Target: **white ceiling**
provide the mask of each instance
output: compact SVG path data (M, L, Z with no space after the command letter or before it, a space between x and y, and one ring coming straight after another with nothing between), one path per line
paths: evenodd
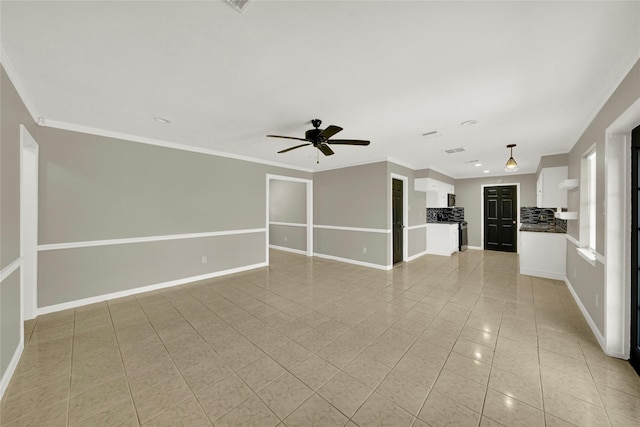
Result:
M516 143L514 154L522 173L535 172L541 155L568 152L598 110L640 56L640 2L579 2L273 1L255 0L241 15L220 0L201 1L83 2L1 1L1 45L38 115L48 120L219 151L315 170L327 169L389 158L417 169L432 168L458 179L483 175L482 169L501 176L508 154L505 144ZM336 138L370 139L370 147L334 146L335 155L315 161L315 149L309 146L284 154L275 153L297 142L266 138L266 133L302 137L314 117L345 128ZM427 140L421 134L438 129L444 136ZM163 125L153 120L154 116L168 117L173 123ZM465 152L447 155L444 150L464 146ZM477 126L461 127L461 121L478 120ZM478 159L482 168L466 163Z

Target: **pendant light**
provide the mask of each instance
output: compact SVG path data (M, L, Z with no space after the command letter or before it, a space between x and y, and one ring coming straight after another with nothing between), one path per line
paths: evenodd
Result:
M506 147L510 149L510 157L506 163L504 168L506 172L515 172L519 170L518 164L517 163L513 157L513 147L517 146L515 145L517 144L510 144L506 146Z

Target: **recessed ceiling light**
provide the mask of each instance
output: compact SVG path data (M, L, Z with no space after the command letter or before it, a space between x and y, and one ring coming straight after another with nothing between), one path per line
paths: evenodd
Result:
M168 119L161 117L154 117L154 120L158 122L164 124L168 124L172 122Z
M475 120L468 120L460 123L461 126L471 126L477 124L477 121Z
M490 173L490 170L484 170L483 173Z
M440 131L434 130L436 131L432 131L422 134L423 137L428 138L434 137L438 137L443 135Z
M475 167L479 167L482 166L482 163L478 162L474 164Z

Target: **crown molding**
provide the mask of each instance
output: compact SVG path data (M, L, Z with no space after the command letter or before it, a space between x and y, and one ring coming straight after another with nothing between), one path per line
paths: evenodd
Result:
M182 144L151 138L134 135L75 124L44 118L40 118L39 123L41 126L63 130L83 133L139 143L192 152L245 161L271 166L310 173L314 173L312 169L299 167L277 162L268 161L247 156L228 153L210 149Z

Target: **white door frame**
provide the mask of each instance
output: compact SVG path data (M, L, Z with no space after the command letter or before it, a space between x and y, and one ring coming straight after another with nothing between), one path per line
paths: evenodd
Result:
M397 179L403 181L403 262L407 262L408 254L408 209L409 177L393 173L390 173L389 186L389 191L387 199L390 207L389 210L389 221L391 233L390 232L389 253L389 265L393 267L393 205L391 201L393 188L393 179Z
M37 271L38 267L37 258L38 212L38 170L39 146L25 127L21 124L20 129L20 209L20 242L22 262L21 287L21 306L22 321L35 318L37 314Z
M517 189L517 209L516 218L517 226L519 226L520 220L520 200L521 194L520 187L520 183L514 182L516 183L504 183L482 184L480 190L480 215L481 249L484 250L484 191L485 187L508 186L516 185ZM520 246L519 241L519 231L517 231L517 249L516 253L519 253Z
M610 356L628 359L630 354L630 333L631 315L630 310L631 294L631 241L629 231L631 227L631 131L640 124L640 99L638 99L605 130L605 191L604 198L605 220L605 260L604 315L604 352Z
M269 235L270 213L270 180L277 180L306 183L306 233L306 244L306 255L310 257L313 256L313 181L310 179L306 179L279 175L271 174L266 174L266 237L265 260L268 265L269 263Z

